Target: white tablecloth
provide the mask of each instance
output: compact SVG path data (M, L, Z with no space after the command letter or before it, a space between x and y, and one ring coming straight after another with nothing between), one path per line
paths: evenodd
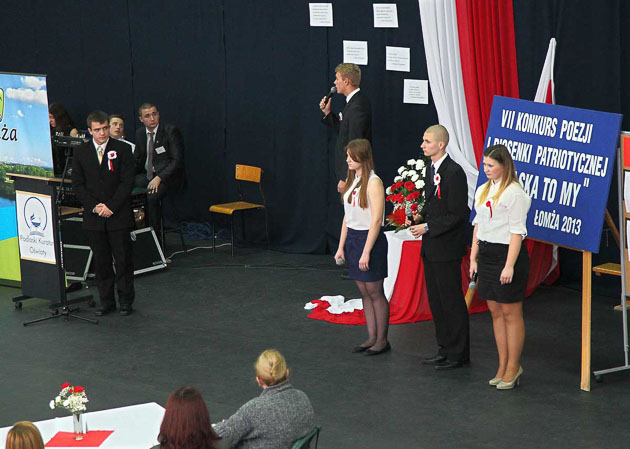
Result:
M84 417L88 431L95 430L113 430L112 434L107 438L99 448L106 449L148 449L157 444L157 437L164 414L164 408L156 403L146 403L137 405L86 413ZM57 432L73 432L72 416L67 416L43 421L35 422L43 437L44 443L48 442ZM5 449L6 436L12 425L0 429L0 449Z

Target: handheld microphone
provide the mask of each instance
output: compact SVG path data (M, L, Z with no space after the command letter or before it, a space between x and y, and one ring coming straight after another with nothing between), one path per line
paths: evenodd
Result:
M336 264L339 266L343 265L345 261L344 260L344 259L340 257L336 260Z
M471 282L469 284L469 289L476 289L477 285L477 280L478 276L477 272L473 273L473 274L471 278Z
M326 96L324 102L324 104L328 103L328 102L333 95L337 93L337 89L336 86L333 85L330 90L328 94Z

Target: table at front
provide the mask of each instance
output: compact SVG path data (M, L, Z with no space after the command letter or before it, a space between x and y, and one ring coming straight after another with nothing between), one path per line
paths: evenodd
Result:
M104 449L148 449L158 444L157 437L164 414L164 408L156 403L147 403L137 405L85 413L84 418L87 425L88 431L101 430L110 430L114 432L98 447ZM45 444L49 441L59 432L73 432L72 416L60 417L33 423L40 429ZM0 449L5 449L6 435L13 425L0 429ZM47 406L43 400L43 406Z

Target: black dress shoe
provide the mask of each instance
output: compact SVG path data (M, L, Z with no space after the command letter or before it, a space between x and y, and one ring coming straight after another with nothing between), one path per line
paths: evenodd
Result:
M439 354L436 355L432 357L426 358L422 360L422 364L427 365L436 365L443 362L447 360L446 357Z
M116 307L114 306L109 306L105 307L101 307L94 312L94 315L97 316L103 316L115 311L116 311Z
M435 369L438 370L450 370L459 368L463 367L464 363L461 361L454 361L446 360L444 361L439 363L435 365Z
M120 311L120 315L123 316L127 316L131 314L132 314L133 310L131 306L122 307L121 305Z
M382 349L378 350L366 349L363 355L366 356L373 356L381 354L387 352L391 350L391 346L389 342L387 342L387 343Z
M360 353L365 351L369 349L369 346L365 346L359 345L360 346L356 346L352 349L352 353Z

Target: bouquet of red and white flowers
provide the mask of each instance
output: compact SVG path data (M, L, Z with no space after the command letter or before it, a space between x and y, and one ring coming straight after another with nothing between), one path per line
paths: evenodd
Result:
M51 400L49 405L51 409L62 408L76 415L84 412L88 409L85 404L89 401L84 388L80 386L73 386L69 383L65 383L61 386L61 390L59 394L55 399Z
M406 165L401 166L398 170L398 174L394 179L394 183L386 189L386 200L394 205L393 212L385 218L390 225L396 226L396 231L406 228L405 221L408 216L422 209L425 201L425 195L423 189L425 185L424 179L426 172L426 161L422 158L408 160Z

